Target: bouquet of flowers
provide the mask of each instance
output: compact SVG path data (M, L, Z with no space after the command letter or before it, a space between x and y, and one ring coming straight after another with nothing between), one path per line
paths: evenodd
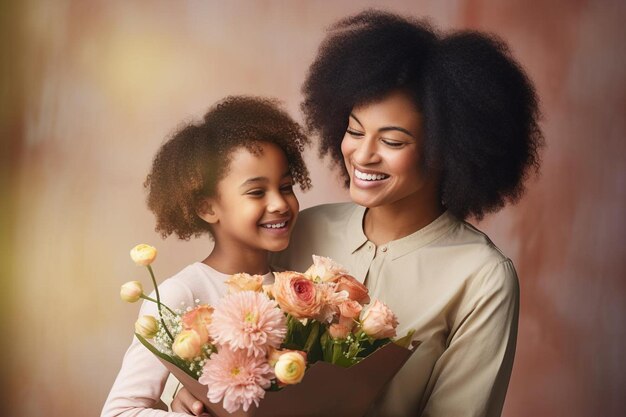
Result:
M131 250L131 258L139 265L147 267L155 288L156 300L146 295L139 281L131 281L122 286L121 299L131 302L144 299L158 304L159 317L141 316L135 324L135 334L141 343L159 358L178 379L216 415L295 415L288 403L298 401L299 407L320 408L319 399L323 397L326 404L345 403L345 392L333 403L333 393L321 387L346 378L367 381L360 392L354 389L355 399L341 415L362 414L409 357L412 332L391 344L398 322L392 311L382 302L375 300L371 304L367 288L331 259L313 255L313 265L303 273L291 271L274 273L274 284L263 286L263 276L240 273L232 276L226 281L229 292L214 306L198 303L183 310L173 310L161 302L151 264L157 251L149 245L139 245ZM305 415L322 415L315 412L309 410ZM289 395L279 395L291 388Z

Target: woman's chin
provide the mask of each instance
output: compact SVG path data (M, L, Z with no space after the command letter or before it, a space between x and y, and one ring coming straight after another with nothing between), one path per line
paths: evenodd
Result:
M369 208L375 207L380 205L380 194L372 192L354 187L351 183L350 190L350 198L355 204Z

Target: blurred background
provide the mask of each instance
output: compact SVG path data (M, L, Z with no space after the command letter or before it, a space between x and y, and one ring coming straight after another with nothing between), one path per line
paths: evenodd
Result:
M503 416L626 416L624 345L626 341L626 169L625 2L566 0L528 2L524 0L322 1L43 1L1 2L0 127L0 233L0 297L2 377L1 416L98 416L130 341L138 307L119 300L119 285L136 278L149 287L148 275L129 261L128 250L139 242L154 244L161 253L154 267L161 280L209 254L208 238L183 243L171 237L164 241L154 232L154 218L145 206L142 184L156 149L179 123L200 117L213 102L227 95L241 93L279 97L296 120L302 120L299 110L301 84L327 26L341 17L372 6L428 19L443 29L477 29L500 34L534 80L542 103L546 141L541 176L530 181L525 199L478 224L515 263L520 277L522 299L517 355ZM315 189L300 196L301 207L348 199L313 149L308 154Z

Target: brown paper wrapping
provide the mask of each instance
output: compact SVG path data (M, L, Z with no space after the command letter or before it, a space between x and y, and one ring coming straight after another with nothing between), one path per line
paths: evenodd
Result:
M306 372L304 379L299 384L288 386L279 391L266 392L258 408L253 405L247 412L240 410L231 414L224 410L222 405L209 402L206 387L169 362L161 360L168 369L194 396L200 400L214 417L320 417L325 416L362 417L381 393L387 384L415 351L398 346L394 343L388 343L357 364L349 368L344 368L320 361L312 365Z

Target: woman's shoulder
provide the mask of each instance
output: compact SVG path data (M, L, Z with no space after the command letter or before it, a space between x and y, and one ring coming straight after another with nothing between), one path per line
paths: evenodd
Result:
M504 254L500 248L494 244L487 234L468 222L460 222L457 232L457 238L462 242L465 247L465 257L469 262L473 263L476 269L474 276L474 284L484 287L496 287L508 291L517 291L518 283L518 279L513 262L508 256Z
M464 286L470 285L472 287L486 284L500 286L515 286L517 282L517 277L512 260L497 247L487 234L468 222L459 220L451 215L450 220L450 227L447 227L445 232L427 246L429 262L435 264L442 273L456 276L464 282Z
M478 260L483 264L495 264L509 260L507 256L498 248L485 232L482 231L475 226L465 221L456 220L454 225L444 237L440 243L446 245L453 245L459 248L464 248L461 252L466 254L471 257Z

